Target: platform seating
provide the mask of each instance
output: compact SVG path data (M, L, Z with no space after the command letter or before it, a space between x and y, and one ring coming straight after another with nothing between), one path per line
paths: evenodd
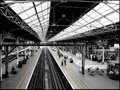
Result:
M73 58L70 58L70 63L73 63Z
M94 70L91 66L89 69L88 67L88 74L92 76L95 76L95 68Z
M12 67L11 72L11 74L17 74L17 69L14 67Z
M104 71L98 68L98 67L94 69L91 67L89 69L88 67L88 72L91 76L98 75L103 75L104 73Z

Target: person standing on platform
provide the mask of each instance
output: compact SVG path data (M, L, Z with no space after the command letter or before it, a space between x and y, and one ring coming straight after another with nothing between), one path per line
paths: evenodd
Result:
M61 66L63 66L63 63L64 59L62 57Z
M66 66L66 60L64 56L64 63Z

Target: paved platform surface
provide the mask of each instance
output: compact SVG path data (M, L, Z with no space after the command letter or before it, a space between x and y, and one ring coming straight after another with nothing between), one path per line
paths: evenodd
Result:
M90 89L119 89L119 81L115 80L108 79L110 78L108 77L107 76L105 72L103 75L99 75L97 74L94 76L89 75L87 71L85 71L85 75L82 75L80 72L79 62L80 62L82 61L78 61L76 57L73 55L72 55L69 53L62 51L61 51L64 55L67 54L69 59L71 56L74 60L74 63L70 63L68 58L66 63L68 64L65 66L61 66L61 62L62 58L59 58L56 51L51 50L51 47L49 47L49 49L51 53L55 59L61 69L67 78L71 85L72 85L73 89L87 89L85 88ZM103 65L103 64L95 62L92 61L92 64L91 64L90 60L86 60L87 62L85 63L89 66L90 63L91 65L91 66L95 67L98 66L102 68L100 69L104 69L106 68L106 64ZM87 66L86 68L88 68Z
M20 68L17 68L18 73L16 74L11 74L10 73L9 78L7 78L3 79L1 86L1 89L27 89L27 87L31 78L36 65L38 60L41 53L41 50L37 50L39 51L35 52L33 56L29 58L26 64L22 66L24 67ZM17 62L15 61L13 62L11 62L15 64Z

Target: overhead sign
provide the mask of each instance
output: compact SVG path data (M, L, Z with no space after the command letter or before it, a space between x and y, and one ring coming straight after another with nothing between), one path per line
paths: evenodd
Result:
M115 48L114 47L110 47L110 51L115 51Z

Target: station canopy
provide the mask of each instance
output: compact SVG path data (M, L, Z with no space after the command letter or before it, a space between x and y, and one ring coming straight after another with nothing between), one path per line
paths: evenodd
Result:
M119 0L118 1L116 0L111 1L113 0L108 1L110 0L106 1L104 1L100 3L84 15L81 17L71 25L67 28L62 31L55 36L53 37L49 40L50 42L53 41L65 40L65 39L70 37L73 36L78 35L78 34L86 32L92 30L99 28L104 27L111 24L115 24L115 23L119 22L119 6L120 8L119 4Z
M10 7L18 14L20 18L24 20L26 24L28 24L33 30L37 32L42 42L45 38L46 34L46 33L48 29L49 23L49 19L50 7L50 3L49 1L45 2L44 1L38 2L32 2L28 1L30 2L26 2L16 1L18 0L14 1L8 1L10 0L6 1L8 0L4 1L7 3L11 3Z
M48 42L58 41L60 40L64 40L69 37L92 30L99 28L104 27L111 24L115 24L115 23L119 22L119 0L108 0L99 1L95 7L91 8L96 2L95 0L94 2L89 1L90 4L87 3L89 2L84 2L84 0L80 0L83 2L73 2L75 1L67 2L61 2L60 5L58 1L57 4L53 2L48 0L44 1L44 0L43 1L31 2L21 2L13 1L13 2L10 6L19 16L20 17L35 31L37 32L42 41L44 41L48 36ZM64 13L68 11L72 12L70 14L76 15L79 14L79 18L77 17L79 19L73 19L74 17L70 20L69 18L68 20L67 14ZM62 30L58 30L59 27L63 27L64 25L61 26L56 23L61 20L61 23L59 24L64 24L65 20L68 22L70 22L68 25L68 27L60 28ZM80 3L83 3L80 5L86 5L83 7L79 7ZM61 12L62 13L61 17L57 18ZM56 30L57 33L52 32L53 29ZM4 1L7 3L10 1L8 0ZM79 8L78 11L76 11L74 10L78 8ZM90 10L86 13L85 13L88 9L89 8ZM81 10L82 13L79 12L77 12ZM84 7L84 11L83 9L80 9ZM64 8L60 10L60 8ZM49 33L51 33L51 37L50 35ZM53 28L54 26L56 28ZM77 5L79 6L74 6ZM80 15L83 14L85 15ZM92 2L93 4L91 4ZM72 11L71 9L72 7ZM84 12L82 12L83 10ZM62 18L62 20L60 19ZM64 18L64 22L63 20ZM66 8L68 9L65 9Z

